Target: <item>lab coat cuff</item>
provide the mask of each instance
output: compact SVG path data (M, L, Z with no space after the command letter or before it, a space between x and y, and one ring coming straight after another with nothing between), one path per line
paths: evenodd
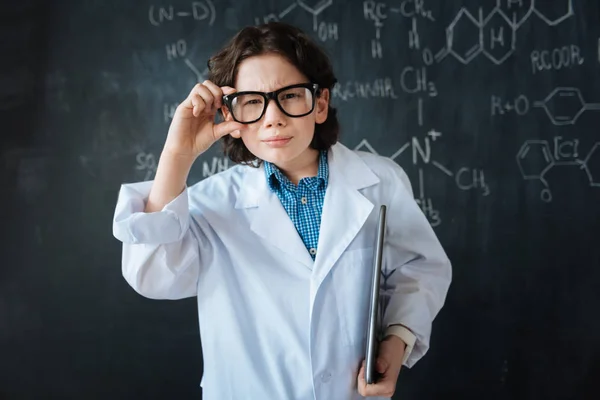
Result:
M396 324L388 326L385 332L385 336L394 335L400 338L406 345L403 359L402 364L406 364L407 361L412 352L413 349L416 342L416 336L407 328L402 325Z
M189 227L189 205L187 187L174 199L163 207L161 211L148 213L144 212L145 207L154 181L141 182L121 185L113 222L113 236L124 243L135 244L165 244L181 240Z

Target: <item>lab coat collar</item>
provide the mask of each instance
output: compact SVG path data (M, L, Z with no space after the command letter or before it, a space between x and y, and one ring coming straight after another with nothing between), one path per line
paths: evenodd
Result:
M373 208L373 204L357 190L379 183L379 179L358 155L339 142L330 148L328 156L329 178L323 209L316 260L313 261L297 231L275 193L269 190L265 177L264 166L246 168L242 184L235 208L256 208L251 217L251 230L290 257L313 270L313 274L320 283L359 231Z
M373 203L364 196L359 190L379 183L379 179L359 155L341 144L336 144L331 149L329 156L330 177L328 187L326 192L320 229L317 253L313 270L314 290L317 288L361 229L374 207ZM315 293L310 297L314 299Z

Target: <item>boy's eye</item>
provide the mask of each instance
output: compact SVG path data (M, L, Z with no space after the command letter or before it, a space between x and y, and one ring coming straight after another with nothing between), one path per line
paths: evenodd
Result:
M250 99L246 101L243 103L246 105L253 105L260 104L262 103L261 99Z
M279 100L283 100L298 99L302 97L300 93L296 92L289 92L291 93L286 93L281 96Z

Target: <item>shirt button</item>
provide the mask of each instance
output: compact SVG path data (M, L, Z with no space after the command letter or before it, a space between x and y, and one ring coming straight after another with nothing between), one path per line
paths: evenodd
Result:
M331 378L331 373L329 372L325 372L321 374L321 381L324 382L328 382Z
M316 256L317 250L315 248L311 248L309 251L310 254L314 256L315 254Z
M308 202L306 197L302 197L301 200L302 204L307 204L307 202Z

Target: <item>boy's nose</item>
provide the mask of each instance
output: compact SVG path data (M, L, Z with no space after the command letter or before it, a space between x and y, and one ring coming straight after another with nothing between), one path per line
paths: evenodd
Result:
M285 126L285 120L286 116L280 109L274 100L270 99L267 106L264 117L264 123L265 127L281 126Z

